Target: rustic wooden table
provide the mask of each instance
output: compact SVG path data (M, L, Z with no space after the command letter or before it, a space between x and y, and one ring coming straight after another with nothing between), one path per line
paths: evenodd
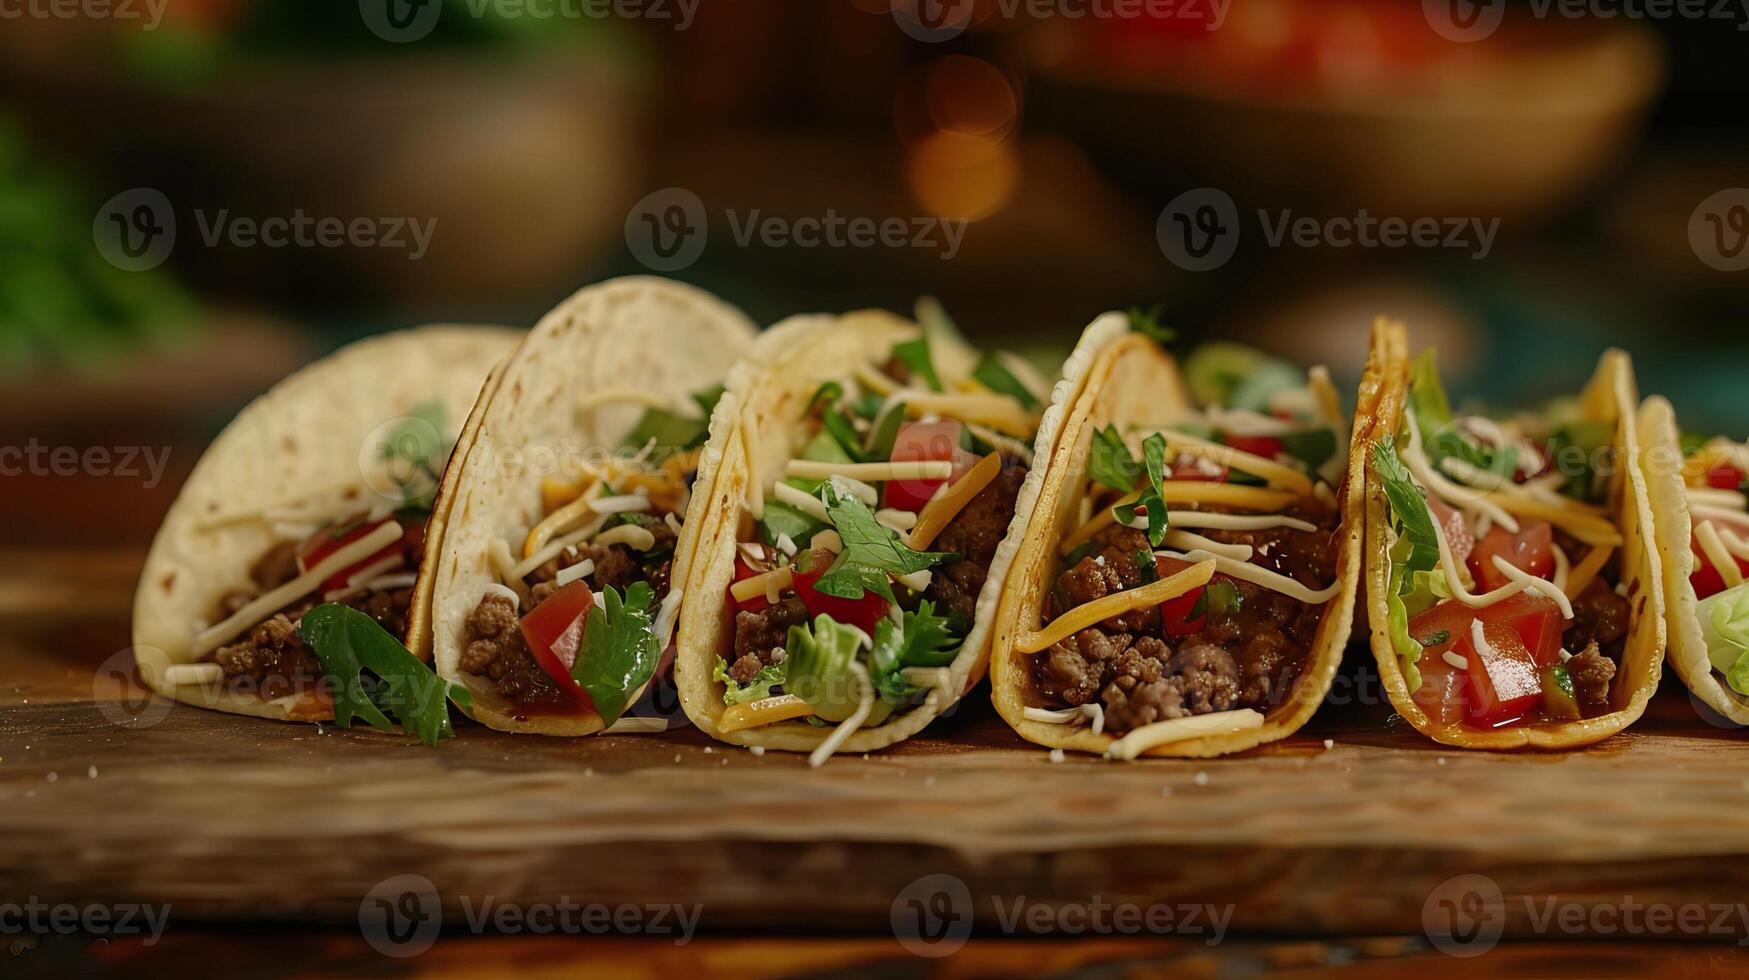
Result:
M51 929L12 931L6 967L47 976L80 969L152 973L217 966L275 974L464 973L490 962L544 974L612 966L650 975L682 971L1003 974L1021 971L1223 973L1361 966L1377 971L1472 972L1476 964L1448 957L1425 924L1455 923L1459 953L1488 949L1487 969L1519 974L1742 973L1749 958L1749 739L1701 720L1679 688L1667 688L1640 726L1587 752L1514 756L1452 752L1392 724L1357 656L1311 729L1289 742L1234 759L1118 765L1084 757L1053 764L977 703L897 750L808 769L801 757L718 746L696 733L561 740L510 737L467 724L434 751L399 737L231 717L145 698L125 674L129 606L139 549L0 551L0 929L10 901L81 907L169 906L162 939ZM544 944L522 909L623 908L652 936ZM1071 946L1048 937L1103 928L1107 931Z

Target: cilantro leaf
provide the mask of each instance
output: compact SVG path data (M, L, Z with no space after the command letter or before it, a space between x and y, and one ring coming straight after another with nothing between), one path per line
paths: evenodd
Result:
M916 612L903 612L899 623L888 616L876 624L869 664L871 678L877 690L889 701L901 704L906 702L919 690L905 680L902 670L907 667L944 667L950 665L960 651L960 642L951 629L948 618L935 615L933 602L924 599Z
M716 658L712 679L724 685L724 704L728 706L760 700L771 697L773 688L785 683L786 676L785 663L770 664L762 667L748 683L743 685L730 676L726 660L720 656Z
M1165 465L1164 458L1166 447L1164 436L1159 433L1153 433L1144 441L1143 450L1148 483L1135 504L1146 509L1147 531L1150 546L1159 547L1169 526L1168 509L1163 497L1163 489Z
M324 603L304 614L298 627L306 646L316 655L332 685L336 725L348 729L357 717L381 731L392 731L397 722L429 745L434 746L439 739L453 737L445 699L452 700L465 709L472 709L472 697L465 687L444 681L369 616L340 603ZM361 672L369 670L374 682Z
M1138 306L1128 309L1129 326L1132 331L1143 334L1163 346L1175 342L1177 338L1176 331L1159 323L1164 311L1164 303L1159 303L1145 310Z
M574 679L586 690L606 726L616 722L631 699L652 677L661 651L655 635L650 609L655 595L647 582L635 582L627 587L623 596L611 586L602 587L602 605L593 605L588 612L582 638L571 672Z
M1410 550L1406 563L1408 573L1436 568L1442 559L1431 514L1428 509L1424 492L1416 486L1398 454L1394 436L1387 435L1377 441L1371 455L1373 468L1383 482L1383 488L1394 519L1400 525L1403 540L1409 542Z
M1126 492L1132 490L1143 469L1129 452L1123 438L1114 425L1109 425L1096 432L1091 445L1088 472L1091 479L1111 489Z
M931 568L957 556L950 553L920 552L906 546L894 531L878 523L870 509L852 494L842 492L832 481L826 481L817 491L843 543L843 549L826 573L815 584L816 591L841 598L858 599L871 591L890 601L896 601L887 575L900 576Z
M1040 401L994 353L984 353L972 373L972 378L992 391L1013 397L1029 410L1035 409Z
M844 387L839 381L829 380L819 386L809 400L803 414L804 418L812 415L823 406L829 409L837 404L844 394Z
M921 377L933 391L940 392L944 390L942 383L933 365L928 337L926 333L913 340L896 344L892 350L892 356L906 365L914 376Z

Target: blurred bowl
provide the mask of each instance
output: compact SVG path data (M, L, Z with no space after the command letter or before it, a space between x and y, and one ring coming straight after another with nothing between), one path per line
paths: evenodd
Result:
M384 303L409 314L484 307L555 294L575 284L579 267L618 248L645 154L639 80L625 63L556 51L533 57L449 53L329 64L275 63L203 89L148 90L111 79L40 67L26 81L33 98L19 107L45 139L66 153L105 162L116 190L146 185L164 191L177 211L178 233L174 262L211 290L300 303ZM196 210L210 226L222 212L230 219L307 216L386 221L414 222L430 231L428 248L418 258L410 229L400 233L407 246L249 247L206 241Z
M1118 37L1078 24L1047 24L1034 38L1039 96L1119 179L1150 196L1206 182L1245 202L1351 215L1362 206L1375 216L1498 216L1515 226L1547 217L1585 191L1628 148L1663 77L1662 50L1649 34L1632 26L1532 25L1467 45L1444 41L1421 22L1421 4L1282 4L1234 7L1224 29L1202 38L1179 30ZM1266 11L1297 13L1305 22L1261 26L1240 18Z

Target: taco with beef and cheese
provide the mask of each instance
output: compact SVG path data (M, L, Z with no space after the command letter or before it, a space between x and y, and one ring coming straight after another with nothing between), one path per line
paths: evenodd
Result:
M1069 398L1043 489L997 617L991 674L994 704L1017 733L1041 745L1131 759L1141 755L1207 758L1286 738L1309 719L1328 692L1351 629L1360 562L1359 459L1351 453L1351 430L1326 370L1304 370L1236 344L1211 344L1190 355L1184 372L1137 319L1110 313L1090 326L1063 370ZM1358 417L1363 425L1377 404L1377 389L1362 389Z
M141 677L160 694L195 705L272 719L309 721L360 716L388 728L387 710L431 740L448 731L445 691L401 643L416 649L430 610L431 579L419 574L444 522L437 482L452 451L464 453L468 439L462 425L495 364L510 354L521 332L499 327L432 326L362 340L300 370L241 411L204 454L169 510L146 560L133 608L134 649ZM374 671L369 690L358 690L361 667ZM318 651L310 630L332 641Z
M543 318L503 367L492 395L477 408L467 455L445 479L442 545L429 570L435 579L431 644L437 673L471 694L470 716L500 731L572 736L593 733L616 724L655 677L684 593L694 535L712 477L701 471L699 457L722 380L753 339L756 327L741 312L699 289L657 278L637 276L586 287ZM663 727L661 718L622 723L621 729Z
M1642 446L1668 607L1669 660L1694 695L1724 718L1739 725L1749 724L1749 445L1722 437L1705 438L1679 433L1671 403L1657 396L1645 400L1637 419Z
M700 471L714 475L677 636L676 675L683 706L691 720L711 736L737 744L811 753L816 766L837 751L865 752L894 744L925 727L983 675L994 612L1043 476L1034 463L1048 458L1054 428L1047 382L1019 357L972 350L931 300L918 305L923 326L882 311L794 317L771 329L735 370L714 413Z
M1431 350L1411 362L1404 327L1383 321L1375 326L1369 367L1382 390L1381 404L1367 441L1367 590L1373 649L1387 694L1401 717L1438 742L1468 748L1567 748L1593 743L1619 731L1640 717L1658 682L1665 635L1660 555L1650 546L1653 525L1635 418L1638 399L1630 360L1622 351L1606 351L1592 380L1576 398L1552 401L1546 409L1501 419L1452 412Z

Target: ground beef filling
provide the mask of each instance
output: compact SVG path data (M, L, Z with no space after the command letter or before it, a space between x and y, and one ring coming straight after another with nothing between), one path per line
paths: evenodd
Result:
M1018 494L1028 472L1026 466L1007 466L945 526L931 546L932 550L957 554L962 558L936 568L923 597L933 601L938 612L961 616L968 620L975 618L977 600L987 578L988 570L1013 518Z
M260 622L233 643L220 647L213 656L224 672L227 689L234 693L253 693L270 700L314 690L324 673L318 658L304 646L297 627L303 616L321 602L321 596L310 596ZM285 542L263 555L250 570L256 592L240 592L227 596L222 603L222 615L229 616L257 597L295 578L299 573L297 558L302 542ZM383 591L370 591L340 596L337 601L365 613L396 637L404 636L415 590L410 587ZM423 550L423 524L410 524L402 544L405 569L416 573Z
M1034 689L1052 704L1073 706L1097 702L1103 705L1106 730L1122 732L1160 721L1241 708L1253 708L1267 713L1287 696L1304 667L1324 611L1248 582L1231 580L1241 598L1236 610L1207 615L1201 630L1185 637L1165 638L1158 606L1135 610L1086 628L1032 658ZM1335 578L1334 510L1314 499L1306 499L1287 512L1319 526L1315 533L1279 528L1251 531L1197 530L1214 540L1254 547L1256 563L1319 590ZM1153 579L1152 550L1142 530L1114 527L1095 538L1096 550L1062 572L1049 598L1047 614L1053 617L1107 595L1135 588Z
M518 610L506 596L487 593L467 620L465 640L460 666L464 672L491 680L499 696L510 702L534 707L559 703L563 692L534 658L521 631ZM530 586L530 611L559 588L555 580L560 572L587 559L594 562L594 569L585 580L595 592L609 586L623 593L628 586L641 581L651 585L657 605L666 597L671 585L671 556L677 537L664 520L643 523L656 539L650 552L642 555L623 545L572 547L530 572L525 580Z
M1563 633L1563 648L1570 651L1581 651L1566 662L1579 702L1587 717L1607 711L1609 706L1608 690L1625 648L1631 612L1631 601L1617 593L1612 583L1618 580L1618 558L1612 557L1599 574L1572 603L1574 618ZM1554 542L1576 563L1582 561L1590 548L1557 527Z

